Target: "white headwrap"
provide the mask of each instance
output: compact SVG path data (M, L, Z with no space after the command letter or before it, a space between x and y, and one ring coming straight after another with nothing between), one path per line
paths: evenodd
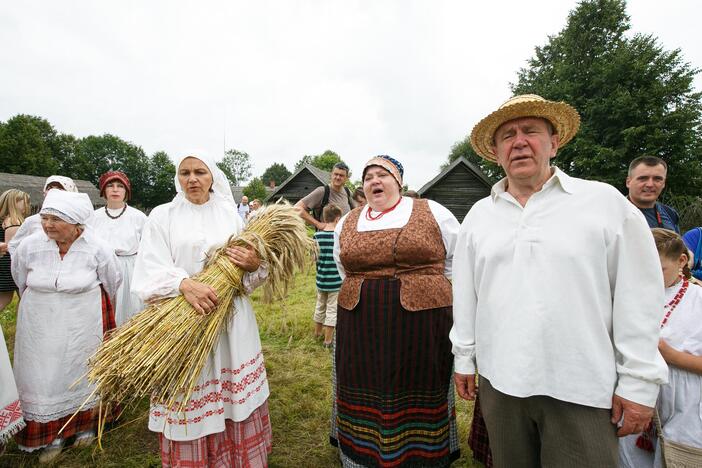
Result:
M65 191L71 192L78 193L78 190L74 182L71 178L63 176L57 175L52 175L46 179L44 186L44 192L46 192L48 185L52 183L59 183L63 187Z
M178 170L183 160L189 157L195 158L203 162L208 168L213 178L213 182L212 189L215 196L223 199L234 205L235 203L229 182L225 175L219 168L214 160L202 150L187 152L179 158L176 165L175 186L177 193L176 198L180 197L184 197L183 193L183 189L180 184L178 177Z
M85 224L93 212L93 206L88 195L84 193L73 192L58 190L50 190L45 197L40 214L47 214L56 216L68 223L73 224Z

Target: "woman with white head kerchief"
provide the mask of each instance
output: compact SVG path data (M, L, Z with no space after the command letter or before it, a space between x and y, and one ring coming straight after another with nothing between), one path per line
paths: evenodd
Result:
M95 229L95 234L106 242L114 251L120 264L123 282L115 298L115 315L116 325L120 326L135 314L143 310L143 304L136 295L130 292L131 279L142 233L146 220L146 215L139 210L127 204L131 197L131 185L128 176L120 171L109 171L100 176L99 182L100 195L107 201L106 206L96 209L88 224Z
M185 411L171 411L161 406L151 406L148 429L159 433L163 466L266 466L271 446L271 433L267 402L269 391L255 314L247 297L235 297L233 304L236 312L210 355ZM218 299L213 289L190 278L202 270L208 254L243 229L243 223L237 212L228 182L213 160L199 153L189 153L178 161L175 182L177 193L172 202L153 208L143 232L131 287L146 302L181 294L199 313L209 313ZM254 251L240 248L226 250L231 260L245 270L244 284L249 293L266 279L267 273Z
M94 387L81 378L87 370L87 361L101 343L103 335L102 285L111 298L121 283L119 269L113 251L84 224L94 210L86 194L51 189L47 194L40 212L43 231L33 234L22 241L12 262L12 273L21 297L18 313L14 355L14 371L21 403L27 427L15 436L21 450L32 451L46 447L40 457L40 461L48 461L60 453L64 439L76 434L78 446L91 442L96 425L96 415L92 410L98 403L97 399L90 400L60 435L58 431L87 400Z
M15 251L23 239L33 234L42 230L39 213L26 218L8 245L8 249L11 255L15 255ZM57 175L52 175L47 178L44 185L43 191L44 197L51 189L56 189L75 193L79 192L73 180L68 177Z

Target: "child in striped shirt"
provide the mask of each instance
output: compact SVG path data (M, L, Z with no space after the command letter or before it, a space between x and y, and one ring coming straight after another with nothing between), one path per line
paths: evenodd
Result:
M324 346L329 349L332 345L332 340L337 318L337 304L338 294L342 281L340 277L333 258L334 234L335 227L341 217L341 209L333 204L327 204L322 211L322 221L326 223L324 229L315 233L314 238L319 247L319 254L317 260L316 282L317 286L317 298L315 312L313 318L315 325L315 337L324 337Z

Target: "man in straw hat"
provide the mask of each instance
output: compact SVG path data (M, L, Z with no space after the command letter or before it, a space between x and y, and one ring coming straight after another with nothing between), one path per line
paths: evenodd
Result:
M480 404L487 428L495 466L617 466L617 437L642 431L650 420L660 384L666 382L667 368L657 349L663 294L661 269L652 236L640 211L609 185L570 177L549 163L560 148L576 135L580 120L576 109L563 102L551 102L533 94L513 97L473 127L471 144L479 155L500 165L507 176L492 187L491 195L475 204L463 222L455 250L453 274L454 324L450 334L455 356L455 380L459 395L467 400L476 398L476 369L480 374Z

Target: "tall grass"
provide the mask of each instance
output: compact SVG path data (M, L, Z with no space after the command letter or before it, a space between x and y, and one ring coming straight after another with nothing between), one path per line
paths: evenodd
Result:
M260 330L271 392L269 402L273 431L273 451L269 459L271 468L301 467L306 468L339 467L337 452L328 442L331 401L331 355L312 335L312 318L316 294L314 276L314 268L298 275L284 302L263 305L258 292L252 297ZM104 452L91 447L79 450L66 449L53 465L70 468L87 467L160 467L157 436L147 429L148 401L142 401L138 407L130 410L123 416L120 425L106 433L103 439ZM462 458L452 466L459 467L474 467L466 441L473 405L459 400L457 409ZM37 455L22 454L12 442L5 455L0 458L0 467L32 467L37 465ZM9 348L13 342L16 315L13 306L0 315L0 320Z

